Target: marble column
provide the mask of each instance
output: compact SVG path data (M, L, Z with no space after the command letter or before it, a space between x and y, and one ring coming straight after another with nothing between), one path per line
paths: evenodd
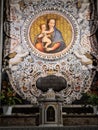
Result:
M97 1L97 17L98 15L98 0Z
M1 76L2 70L2 53L3 39L3 4L4 0L0 0L0 91L1 89L1 77L2 75Z

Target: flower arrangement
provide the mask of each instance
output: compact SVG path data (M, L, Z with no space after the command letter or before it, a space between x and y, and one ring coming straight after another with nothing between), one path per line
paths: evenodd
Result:
M95 106L96 105L98 105L98 95L94 94L89 94L88 97L88 104L91 104Z
M3 87L0 93L0 97L1 103L2 105L11 106L16 104L17 103L22 103L21 99L17 97L16 96L16 92L10 87L12 86L7 85L8 83L4 81L3 82Z
M85 102L84 100L85 105L88 104L95 106L98 105L98 95L94 93L83 93L84 98L85 96Z

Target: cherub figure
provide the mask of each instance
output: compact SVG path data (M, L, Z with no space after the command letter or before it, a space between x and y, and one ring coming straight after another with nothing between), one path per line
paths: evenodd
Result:
M46 48L50 45L52 44L50 32L51 33L55 30L51 29L47 31L46 30L46 25L45 24L41 24L40 26L41 32L38 37L38 38L42 38L42 43L46 44L45 45L44 47Z

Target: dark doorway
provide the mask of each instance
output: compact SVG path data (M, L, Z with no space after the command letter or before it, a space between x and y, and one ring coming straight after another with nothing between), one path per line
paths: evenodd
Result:
M48 122L55 122L55 111L53 107L51 106L49 106L46 112L47 114L47 119L46 117L47 121Z

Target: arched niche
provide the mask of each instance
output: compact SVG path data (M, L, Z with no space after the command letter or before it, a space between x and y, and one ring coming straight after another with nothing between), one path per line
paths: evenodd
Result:
M46 121L49 122L55 122L55 110L53 106L49 106L46 111Z

